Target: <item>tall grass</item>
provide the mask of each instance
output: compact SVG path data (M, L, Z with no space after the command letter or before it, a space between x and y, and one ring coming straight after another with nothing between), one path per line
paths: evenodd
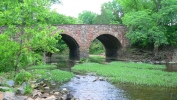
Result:
M105 57L100 55L89 55L89 62L91 62L103 64L105 61Z
M40 78L47 80L51 81L50 80L62 83L63 82L70 80L73 76L74 78L74 74L70 72L64 71L57 69L57 66L55 65L41 65L37 66L34 66L30 67L31 73L33 76L33 78L37 79ZM53 69L54 68L56 69Z
M126 62L112 62L106 65L94 63L88 63L77 65L72 68L73 71L80 71L95 72L100 75L103 76L108 77L110 82L117 83L117 82L126 83L131 83L137 85L141 85L156 86L175 87L177 87L177 73L175 72L165 72L165 66L163 65L155 65L142 63Z
M64 71L58 70L60 69L50 70L45 70L37 69L33 71L32 74L36 76L37 76L37 78L43 79L51 81L52 79L52 81L61 82L59 83L65 82L69 80L73 77L74 77L74 74L70 72Z
M54 65L35 65L37 66L33 66L26 68L29 69L53 69L58 67Z

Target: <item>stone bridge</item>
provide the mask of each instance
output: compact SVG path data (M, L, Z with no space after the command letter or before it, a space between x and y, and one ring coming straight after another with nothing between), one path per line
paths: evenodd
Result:
M58 25L58 30L63 30L62 34L61 32L62 38L68 46L70 50L69 59L72 60L78 60L81 58L88 58L89 54L89 49L91 44L94 39L97 39L104 45L105 49L105 55L107 60L110 59L117 59L117 51L121 49L121 48L125 48L129 43L125 36L126 28L125 26L113 25L83 25L78 24L74 25Z

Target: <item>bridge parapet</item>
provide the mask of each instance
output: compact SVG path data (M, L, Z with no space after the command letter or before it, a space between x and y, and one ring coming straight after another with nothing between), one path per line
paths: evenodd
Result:
M68 41L73 42L79 46L74 48L80 53L76 54L71 54L72 52L70 52L70 57L70 58L74 58L76 57L71 57L72 55L76 55L80 56L75 58L81 59L79 58L87 58L89 55L89 49L91 44L94 39L97 39L101 41L104 46L106 50L106 59L116 59L117 57L117 52L120 48L124 48L128 46L129 45L129 41L127 39L125 35L126 35L126 28L125 26L113 25L88 25L84 24L80 25L81 24L78 24L74 25L58 25L58 30L62 30L64 31L60 34L63 36L63 35L67 35L69 37L64 37L64 41ZM67 43L71 51L73 48L71 44L73 43Z

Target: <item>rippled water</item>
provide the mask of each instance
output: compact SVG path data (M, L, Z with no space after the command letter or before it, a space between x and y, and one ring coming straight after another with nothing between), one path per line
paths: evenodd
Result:
M103 77L99 77L91 74L86 74L88 75L77 75L71 80L67 83L61 86L60 88L65 88L69 89L75 98L77 98L77 100L177 100L177 88L167 88L159 87L141 86L136 86L132 84L111 84L104 79Z
M113 85L106 81L103 81L99 80L95 81L93 80L98 79L98 76L95 76L91 74L86 74L88 75L77 75L70 81L62 86L63 87L68 88L77 100L177 100L177 88L171 88L159 87L141 86L136 86L132 84L119 84L121 83L115 84ZM165 71L172 72L177 72L177 64L166 64L166 68ZM104 77L99 77L99 79L102 79ZM67 68L68 70L68 67Z
M72 92L70 93L74 95L73 96L79 100L127 100L126 96L124 94L124 90L118 88L108 82L104 80L103 79L102 81L103 77L99 77L88 74L89 75L76 75L76 77L71 80L71 81L61 87L69 88L68 89Z

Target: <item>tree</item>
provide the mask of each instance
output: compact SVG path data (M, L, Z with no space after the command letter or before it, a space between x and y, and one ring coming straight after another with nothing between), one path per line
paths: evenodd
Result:
M76 24L77 23L77 19L73 17L69 16L66 16L62 14L57 13L55 10L51 12L51 16L52 15L48 22L53 25L62 24Z
M130 40L131 44L137 44L142 47L146 47L149 45L153 44L154 46L155 55L156 55L158 51L158 47L162 45L165 45L170 43L167 36L168 29L166 28L171 27L170 24L174 25L176 24L176 20L177 18L175 16L177 15L176 12L177 8L175 0L169 0L171 1L163 0L118 0L119 4L122 6L124 13L123 22L128 28L127 36ZM173 17L169 16L170 13L171 15L172 13ZM170 21L174 20L173 21L173 22Z
M84 10L86 11L82 11L82 13L79 13L78 18L78 19L82 21L83 24L93 24L96 16L97 16L97 14L90 11Z
M114 23L115 19L116 19L114 15L113 15L111 10L107 9L103 10L102 10L100 15L98 15L95 19L94 24L107 24Z
M43 52L54 52L59 50L55 47L58 41L61 37L57 34L53 35L55 28L56 27L51 26L48 21L51 16L50 13L50 7L51 1L49 0L10 0L6 1L1 1L0 16L0 22L1 20L0 27L5 30L1 31L0 38L3 38L1 39L8 42L0 43L0 52L4 52L0 58L0 63L2 64L1 68L6 67L13 67L16 72L18 68L23 67L43 61L42 60L42 56L41 58ZM6 61L10 62L9 65ZM12 49L9 49L11 45ZM52 0L55 1L59 1L57 0Z
M114 0L110 2L106 2L102 4L101 9L101 14L96 17L95 22L97 24L122 24L122 22L121 18L123 13L122 14L122 9L120 5L118 4L116 0Z

